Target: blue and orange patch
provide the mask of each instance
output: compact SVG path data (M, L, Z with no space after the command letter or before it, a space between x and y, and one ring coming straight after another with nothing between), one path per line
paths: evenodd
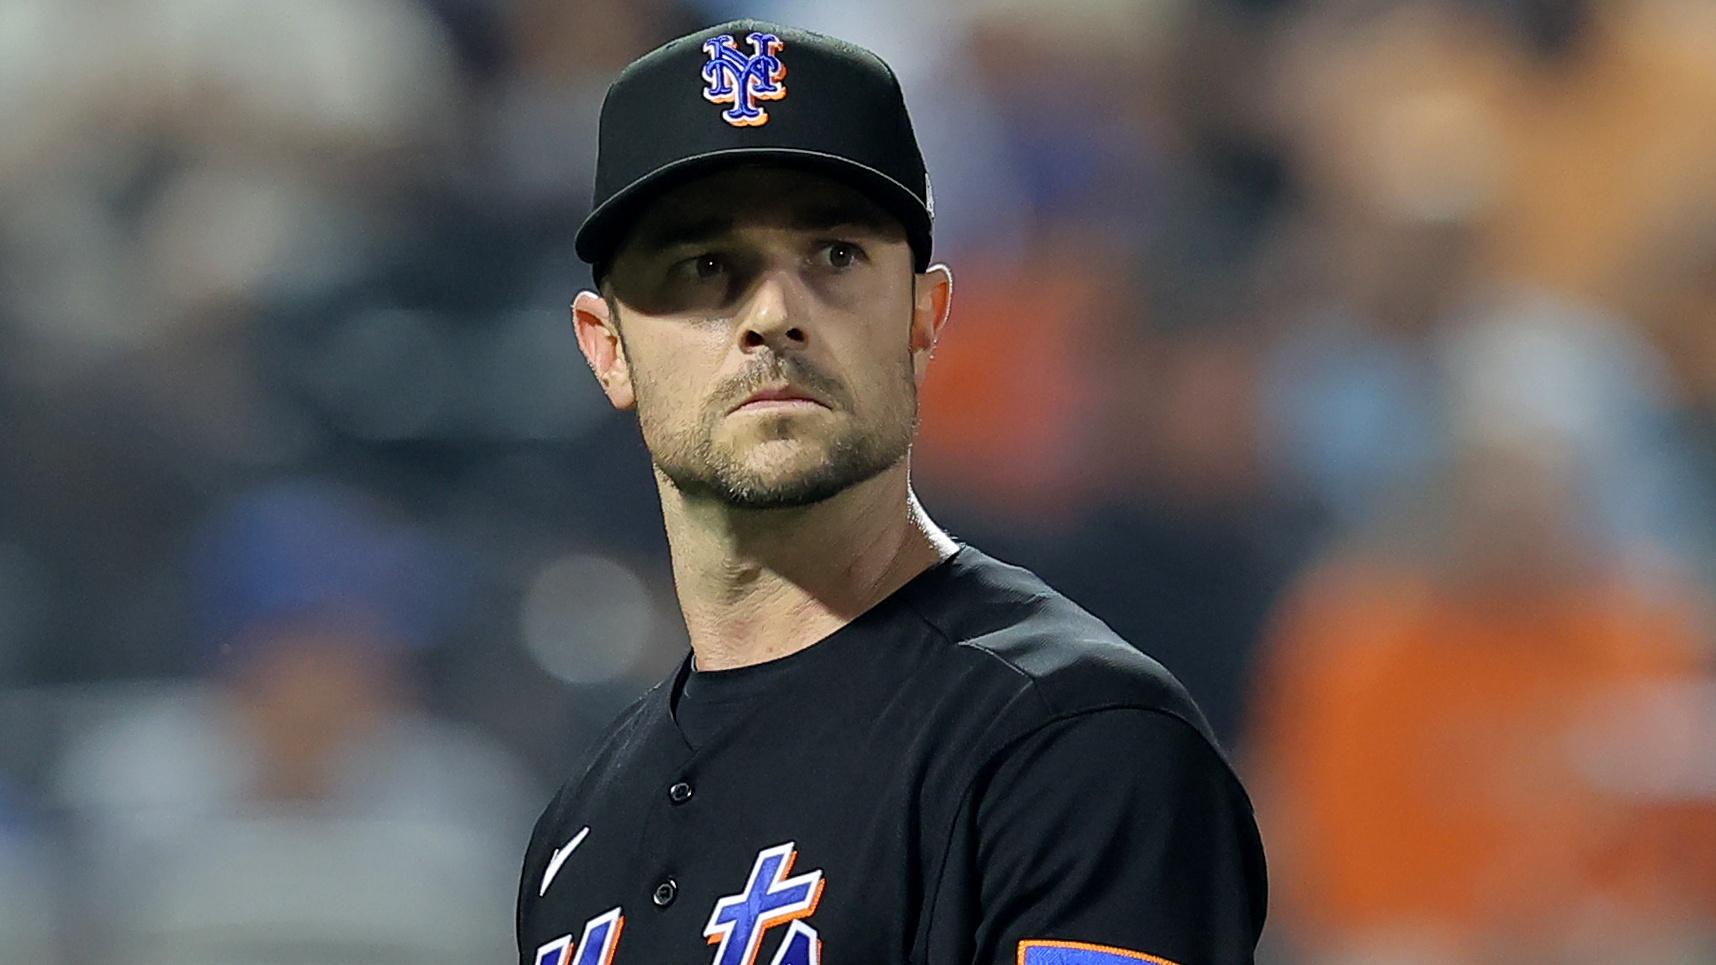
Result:
M1136 965L1141 962L1156 965L1178 965L1171 960L1139 952L1109 946L1069 941L1039 940L1026 940L1019 943L1017 965Z

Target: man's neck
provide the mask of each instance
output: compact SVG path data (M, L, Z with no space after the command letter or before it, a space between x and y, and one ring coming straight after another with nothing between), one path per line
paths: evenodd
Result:
M662 501L678 596L699 669L723 671L788 656L821 640L954 551L954 542L930 521L910 491L905 463L813 506L774 510L746 510L685 499L670 483L661 483Z

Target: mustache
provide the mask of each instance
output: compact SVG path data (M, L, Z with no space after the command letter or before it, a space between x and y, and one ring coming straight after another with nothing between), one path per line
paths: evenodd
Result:
M845 402L843 385L836 379L802 360L788 356L774 355L768 359L753 363L736 375L722 381L715 394L728 407L739 403L757 391L781 382L788 382L813 394L829 404Z

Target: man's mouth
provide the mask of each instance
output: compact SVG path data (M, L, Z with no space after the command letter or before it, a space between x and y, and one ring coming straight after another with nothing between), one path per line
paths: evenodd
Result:
M731 412L805 408L828 408L825 404L805 390L787 384L776 386L765 387L754 392L733 408Z

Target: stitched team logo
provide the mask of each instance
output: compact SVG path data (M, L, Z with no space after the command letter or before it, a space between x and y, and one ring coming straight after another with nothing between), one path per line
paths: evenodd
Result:
M534 965L612 965L624 924L624 919L620 908L616 908L587 922L580 938L575 945L570 934L538 947Z
M1177 965L1168 959L1110 946L1068 941L1028 940L1019 943L1017 965L1137 965L1142 962L1151 965Z
M732 37L723 34L707 40L701 47L710 59L702 68L702 77L708 83L702 95L712 103L733 105L720 115L729 124L738 127L762 126L768 122L770 116L757 102L783 99L787 92L783 82L788 70L778 56L785 46L779 38L771 34L752 32L746 38L753 51L747 55L739 50Z
M820 869L789 878L797 854L793 841L759 851L742 892L718 900L703 934L709 943L717 946L711 965L754 965L766 931L781 925L789 926L770 965L820 965L821 942L815 929L800 920L813 914L820 900L824 883Z

